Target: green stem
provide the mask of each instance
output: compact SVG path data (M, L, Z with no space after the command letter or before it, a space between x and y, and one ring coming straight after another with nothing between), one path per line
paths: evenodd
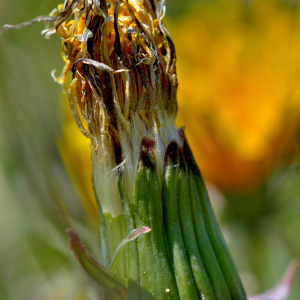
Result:
M190 149L186 141L184 141L184 156L187 161L188 165L191 170L193 176L197 187L200 200L200 204L203 210L203 213L205 225L208 236L221 268L231 294L233 300L247 300L246 295L240 278L236 268L230 254L223 236L218 224L215 218L211 204L209 198L201 173L196 164Z
M208 300L215 300L216 298L209 279L205 268L198 250L192 219L190 188L189 183L187 177L187 173L182 169L179 176L180 186L180 192L178 202L178 208L184 242L186 248L187 254L199 293L201 294L201 298Z
M168 258L164 230L163 216L162 195L156 170L154 166L154 159L151 152L148 147L147 140L142 142L142 148L139 167L135 183L136 226L147 226L151 228L151 232L138 238L138 246L140 270L141 290L143 300L150 299L170 299L175 300L179 299L174 276L171 270L171 266Z
M171 143L166 151L165 160L165 165L163 179L163 196L164 212L166 231L170 250L172 257L172 261L177 283L180 299L183 300L200 299L190 265L186 253L182 234L180 221L178 213L178 206L177 202L179 189L178 183L179 177L177 145L176 143Z
M232 299L226 282L221 269L218 261L211 244L205 227L205 223L203 215L203 210L200 203L199 195L195 180L193 174L189 173L189 180L191 192L192 207L191 210L193 213L193 220L196 238L198 246L204 265L209 277L217 299Z
M135 240L129 244L128 255L128 298L137 300L141 299L140 290L140 283L139 264L139 260L137 246L137 241ZM136 228L136 224L132 210L132 206L129 199L125 186L123 175L121 174L119 178L119 188L125 220L127 229L127 233L132 232Z

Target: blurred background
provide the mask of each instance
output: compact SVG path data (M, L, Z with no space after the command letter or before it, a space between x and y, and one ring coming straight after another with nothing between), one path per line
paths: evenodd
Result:
M178 59L177 67L179 82L178 99L179 103L178 126L185 126L187 136L209 189L215 210L248 294L255 294L267 290L277 283L291 259L300 259L300 161L299 153L300 124L300 9L298 0L167 0L167 14L165 22L175 43ZM100 257L98 220L90 184L89 144L77 129L68 109L66 92L49 76L52 69L62 70L63 62L60 56L60 40L55 37L46 41L40 34L44 24L35 24L20 30L4 32L0 39L0 299L7 300L69 300L97 300L97 289L93 281L85 274L69 251L65 229L71 227L76 229L95 258ZM0 5L0 25L20 23L48 13L60 3L55 0L1 0ZM289 300L300 300L300 274L296 275Z

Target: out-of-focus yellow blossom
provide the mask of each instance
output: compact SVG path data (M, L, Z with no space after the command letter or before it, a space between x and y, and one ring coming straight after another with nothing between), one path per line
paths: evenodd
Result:
M174 38L178 57L179 95L179 109L178 122L186 126L186 133L197 161L206 178L227 192L236 192L252 190L260 186L274 167L294 153L299 128L300 110L300 37L298 12L294 9L274 0L249 1L247 6L240 1L222 0L203 3L194 7L171 27L171 33Z
M63 161L69 173L84 207L88 214L92 217L96 225L98 222L98 213L95 199L92 188L91 179L92 168L91 163L90 143L89 139L82 135L82 134L75 122L65 97L63 100L63 108L65 121L63 126L62 135L58 142L58 144Z

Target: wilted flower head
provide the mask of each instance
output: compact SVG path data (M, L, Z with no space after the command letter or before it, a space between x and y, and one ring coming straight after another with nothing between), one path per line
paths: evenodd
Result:
M174 121L177 110L176 98L177 82L175 63L176 59L173 43L161 20L164 13L164 1L82 1L78 0L59 6L60 13L55 22L55 29L47 29L43 32L46 37L55 32L63 39L62 46L62 54L66 64L63 77L57 79L60 83L65 83L68 70L72 70L72 82L69 89L69 100L72 113L83 134L91 139L92 156L96 182L95 186L100 195L106 195L102 201L103 211L117 217L122 211L121 202L110 200L119 198L117 190L117 178L112 172L110 177L106 171L116 170L121 161L125 168L125 175L135 176L138 162L141 140L143 136L147 136L155 140L156 153L164 153L168 144L172 140L180 140ZM163 170L163 154L157 156L157 168ZM129 196L133 196L133 180L125 180L128 186ZM68 21L70 15L74 16Z

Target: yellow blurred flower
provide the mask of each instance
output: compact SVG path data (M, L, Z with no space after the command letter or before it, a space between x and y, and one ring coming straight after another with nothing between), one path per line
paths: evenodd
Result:
M90 140L83 135L75 122L70 110L66 97L62 98L64 117L65 120L62 131L62 135L58 141L58 145L62 159L71 177L84 208L93 220L95 225L98 224L98 214L97 207L93 192L91 178L92 168L91 161Z
M187 136L197 161L205 177L226 192L248 191L260 186L275 166L293 153L299 129L300 109L300 46L299 23L297 11L274 0L251 1L247 6L240 1L222 0L199 4L191 9L189 14L185 15L174 23L170 30L174 39L178 56L179 102L178 123L186 127Z

